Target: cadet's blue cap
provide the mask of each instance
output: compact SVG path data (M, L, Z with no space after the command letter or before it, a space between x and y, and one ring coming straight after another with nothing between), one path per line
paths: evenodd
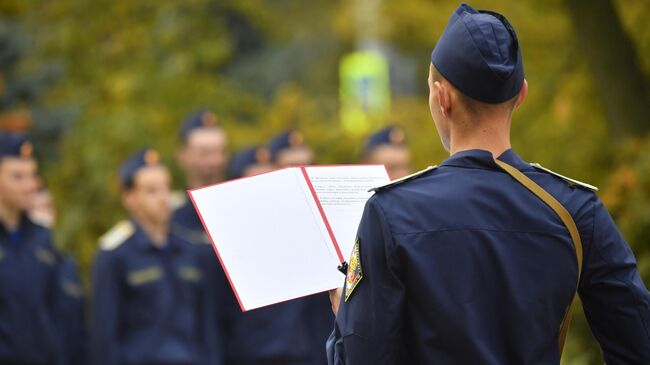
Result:
M265 147L254 146L239 150L233 154L229 170L229 177L232 179L239 178L243 176L247 168L258 163L270 163L270 151Z
M395 126L388 126L370 135L367 139L364 148L364 153L369 153L379 146L384 145L393 145L400 146L404 145L405 139L405 134L403 130L399 127Z
M24 134L12 133L0 133L0 158L11 157L18 157L29 158L33 157L33 146Z
M123 163L120 169L119 176L120 185L124 188L129 188L133 187L134 177L138 170L147 166L154 166L160 164L160 157L157 151L147 147L145 147L127 158Z
M297 147L304 145L304 140L302 134L297 131L293 130L291 131L287 131L275 136L268 144L268 148L271 154L272 161L275 161L277 157L280 152L286 149Z
M514 29L503 15L489 11L478 11L463 2L452 15L443 33L437 43L432 53L431 60L436 69L455 87L465 95L482 102L494 104L503 102L518 94L523 84L524 74L522 58L517 37Z
M218 127L218 119L215 113L205 110L200 110L194 112L187 117L183 123L180 130L180 137L183 142L187 142L187 138L191 131L198 128L203 128Z

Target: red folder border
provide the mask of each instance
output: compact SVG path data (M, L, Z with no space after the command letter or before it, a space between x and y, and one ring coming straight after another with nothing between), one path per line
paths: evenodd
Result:
M211 243L213 249L223 269L227 279L234 293L241 310L244 312L249 311L243 305L236 288L212 236L209 231L202 215L197 206L192 194L195 191L236 181L250 178L292 168L299 168L303 175L325 225L338 257L341 263L345 261L340 248L325 214L320 201L306 170L307 168L330 167L372 166L386 166L377 164L327 164L325 165L313 165L293 166L276 169L250 176L242 177L200 187L186 190L195 210ZM301 297L290 299L290 301L301 298L318 293L312 293ZM255 309L263 308L263 306Z

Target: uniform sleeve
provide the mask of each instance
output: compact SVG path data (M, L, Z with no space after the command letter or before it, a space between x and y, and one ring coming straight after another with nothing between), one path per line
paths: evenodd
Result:
M595 197L592 243L585 251L585 260L582 279L579 290L585 313L593 333L602 348L605 360L608 365L627 364L650 364L650 296L639 275L633 253L623 238L603 204Z
M119 356L118 337L120 305L121 298L119 293L120 283L119 268L116 264L113 252L107 251L100 251L95 263L93 281L93 291L92 305L93 311L92 316L91 354L92 364L97 365L117 365L120 361Z
M328 360L330 364L342 365L381 364L396 364L401 362L398 351L402 340L403 312L405 288L398 274L398 263L394 254L394 242L381 207L374 196L367 202L358 231L358 239L361 273L362 277L350 294L351 283L349 274L344 288L334 330L327 342Z

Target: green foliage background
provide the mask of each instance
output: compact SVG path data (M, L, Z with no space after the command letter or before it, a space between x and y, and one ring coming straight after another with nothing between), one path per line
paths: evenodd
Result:
M166 160L173 165L178 126L187 113L201 106L218 112L229 135L232 149L266 141L271 135L287 127L299 127L316 150L318 163L357 162L363 137L346 135L340 127L338 116L338 62L342 55L355 49L355 1L189 0L185 1L73 0L41 1L4 0L0 5L1 25L18 24L17 32L27 49L15 73L28 75L51 64L60 65L57 80L36 100L24 100L3 107L2 114L22 108L42 110L34 115L34 124L60 128L64 132L45 136L43 143L49 143L42 170L55 197L58 213L56 232L58 246L76 256L87 275L99 236L125 215L119 204L116 173L122 159L141 145L150 145L164 152ZM526 159L601 187L601 195L635 252L644 278L650 283L650 137L646 134L613 134L617 121L607 119L599 89L573 34L571 17L562 0L475 0L471 5L503 12L517 29L523 51L530 93L522 108L515 115L512 134L514 148ZM383 123L396 123L406 128L413 149L415 168L422 168L446 158L428 111L426 81L430 52L458 1L387 0L380 2L381 23L367 31L411 60L417 77L414 90L393 94L392 111ZM612 1L625 32L631 40L645 84L650 73L650 3L643 0ZM564 363L577 365L603 363L585 321L579 316L574 322ZM182 176L174 166L176 188L183 188Z

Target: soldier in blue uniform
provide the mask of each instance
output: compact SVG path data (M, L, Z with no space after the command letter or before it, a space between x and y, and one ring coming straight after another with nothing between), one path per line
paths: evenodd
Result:
M405 133L400 127L394 126L388 126L372 134L368 137L364 146L364 154L363 159L365 163L374 164L382 164L385 166L390 179L395 179L403 177L411 173L410 151L405 141Z
M60 324L59 337L63 340L64 364L69 365L82 365L87 364L86 357L87 349L86 304L78 266L72 256L60 254L58 266L56 298L56 307L57 319ZM56 218L56 213L51 194L44 184L43 179L39 177L38 189L33 197L31 205L28 211L28 215L31 220L49 229L53 228Z
M123 205L132 219L120 223L100 239L100 249L95 261L93 281L93 313L91 350L93 364L200 364L213 363L215 336L213 321L213 305L205 294L202 268L194 245L186 241L169 229L170 207L170 173L160 162L156 150L144 149L129 158L123 165L120 172Z
M323 344L331 330L333 319L326 294L319 294L242 313L232 294L226 337L227 365L313 365L326 364L326 358L323 349ZM234 178L244 177L261 173L270 169L268 149L262 147L250 147L233 154L229 177Z
M327 344L330 364L559 364L576 292L580 297L593 333L601 346L607 364L650 364L650 296L638 273L635 258L591 185L558 175L536 164L525 163L510 147L509 134L512 113L523 101L527 92L519 46L514 29L501 14L473 9L464 3L455 11L433 52L429 80L431 113L443 144L452 156L440 165L379 188L367 204L359 228L343 291L332 291L333 309L338 312L335 329Z
M206 110L199 110L189 115L182 124L179 133L181 144L177 154L179 164L186 174L187 188L197 188L220 182L224 179L229 158L227 150L227 137L215 114ZM174 230L184 239L194 244L199 253L202 267L205 275L204 282L207 294L215 304L213 312L215 322L210 324L218 334L224 331L225 312L224 307L229 305L231 290L212 246L192 203L184 191L180 197L178 206L172 214L171 223ZM216 342L210 345L221 363L225 355L222 335L216 335Z
M26 213L32 201L36 188L37 163L33 156L33 146L23 135L5 133L0 133L0 140L0 364L60 364L63 358L62 343L58 335L57 310L57 290L58 256L53 246L49 230L33 222Z

